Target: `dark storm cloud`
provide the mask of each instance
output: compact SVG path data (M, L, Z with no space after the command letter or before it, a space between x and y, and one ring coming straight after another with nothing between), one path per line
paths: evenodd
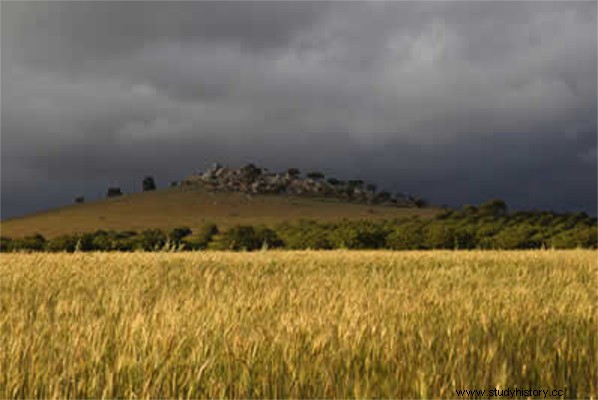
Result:
M237 165L251 161L276 169L291 166L323 170L345 178L354 176L375 180L389 189L428 196L434 203L462 204L499 196L518 207L596 210L596 2L555 2L159 2L2 2L2 218L69 201L76 194L98 195L108 183L136 190L141 176L151 172L163 181L180 178L216 160ZM46 193L31 200L31 193Z

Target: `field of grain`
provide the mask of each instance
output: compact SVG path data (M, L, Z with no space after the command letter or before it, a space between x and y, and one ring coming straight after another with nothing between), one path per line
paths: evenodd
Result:
M0 398L97 397L222 397L235 398L456 397L454 390L504 388L566 389L566 397L597 397L597 264L596 251L483 252L350 252L170 253L2 254L0 266Z

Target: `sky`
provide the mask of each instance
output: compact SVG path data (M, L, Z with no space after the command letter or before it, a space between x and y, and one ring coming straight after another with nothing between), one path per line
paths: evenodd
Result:
M568 1L412 1L337 1L227 2L57 1L21 2L1 1L1 219L72 203L74 197L101 198L109 186L119 186L126 192L140 191L142 178L152 174L160 188L216 163L238 167L250 162L274 171L295 167L305 171L317 170L341 179L362 179L376 183L379 188L426 198L433 204L457 207L502 197L514 209L548 209L558 211L582 211L597 214L597 3Z

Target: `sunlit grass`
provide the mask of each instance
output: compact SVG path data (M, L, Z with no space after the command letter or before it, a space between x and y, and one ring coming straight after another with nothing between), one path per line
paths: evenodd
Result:
M237 398L426 397L456 397L455 389L525 388L567 389L567 397L596 398L598 378L596 358L597 322L597 260L595 251L470 252L304 252L221 253L217 252L174 254L166 253L2 254L0 260L0 398L97 397L233 397Z

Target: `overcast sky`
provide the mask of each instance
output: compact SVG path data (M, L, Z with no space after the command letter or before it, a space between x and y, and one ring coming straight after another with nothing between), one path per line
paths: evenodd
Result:
M250 161L277 171L290 167L320 171L342 179L366 179L385 189L421 196L435 204L462 205L500 196L514 208L597 211L597 2L498 2L184 2L1 2L1 217L6 218L70 203L77 194L98 199L109 185L119 185L126 191L139 191L143 177L151 173L161 187L217 162L238 167Z

